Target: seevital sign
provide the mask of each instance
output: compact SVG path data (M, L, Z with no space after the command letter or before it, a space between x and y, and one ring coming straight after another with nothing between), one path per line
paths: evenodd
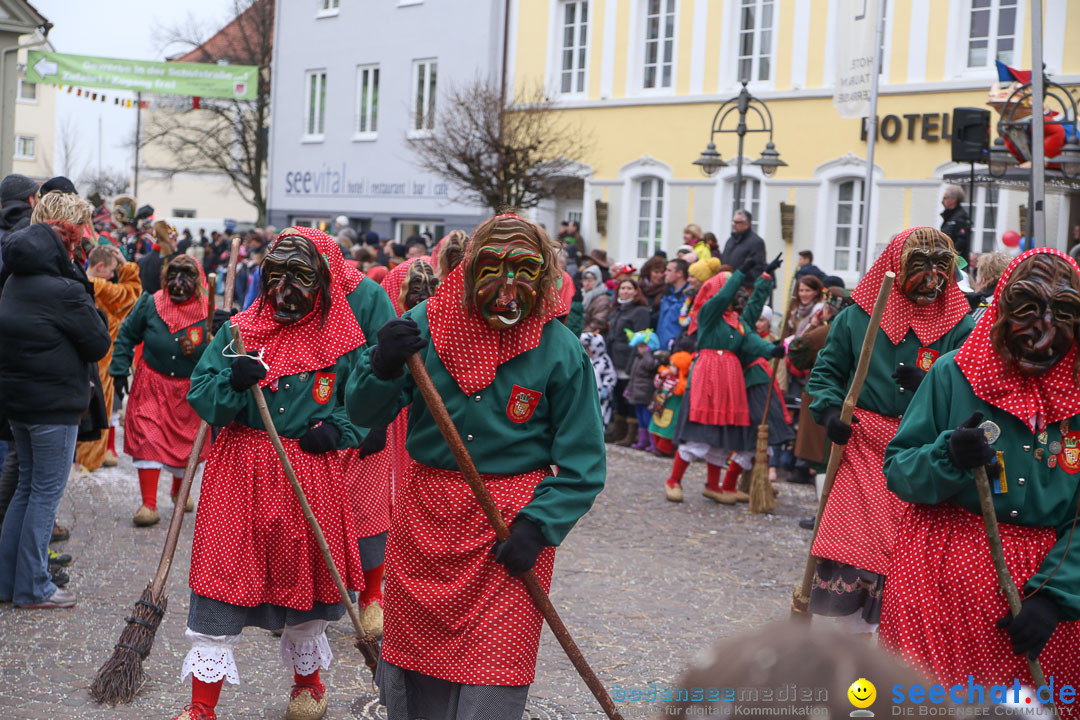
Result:
M31 50L28 54L26 82L43 83L151 93L245 100L253 100L257 97L258 68L254 66L132 60L75 55Z

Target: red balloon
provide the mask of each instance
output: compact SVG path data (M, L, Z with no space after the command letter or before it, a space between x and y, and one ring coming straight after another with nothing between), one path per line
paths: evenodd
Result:
M1002 236L1002 241L1005 246L1010 247L1016 247L1019 245L1021 238L1020 234L1012 230L1006 230Z

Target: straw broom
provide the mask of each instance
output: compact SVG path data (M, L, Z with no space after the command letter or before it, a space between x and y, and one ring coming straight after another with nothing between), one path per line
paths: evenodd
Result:
M886 272L872 311L863 340L855 373L843 404L840 419L844 422L850 424L854 409L865 380L881 320L895 277L895 272ZM818 505L815 522L803 578L800 585L794 589L792 600L791 616L809 620L809 604L811 588L817 560L812 551L831 489L843 457L845 446L833 443L830 452L825 479Z
M91 697L97 702L113 704L131 702L145 681L143 662L150 653L156 633L167 607L168 598L165 587L177 546L190 489L210 427L205 421L200 421L177 496L165 543L154 578L145 588L130 615L111 656L100 668L90 688ZM224 308L231 309L240 237L233 239L226 281ZM208 280L210 299L205 342L209 343L209 331L212 318L216 277L210 273Z
M781 358L774 358L772 362L769 385L762 420L758 427L755 459L751 475L749 509L753 514L771 513L776 507L774 490L768 478L768 457L767 453L769 432L768 418L772 397L776 383L776 375ZM787 328L795 302L798 284L793 276L792 294L789 298L781 330L782 334Z

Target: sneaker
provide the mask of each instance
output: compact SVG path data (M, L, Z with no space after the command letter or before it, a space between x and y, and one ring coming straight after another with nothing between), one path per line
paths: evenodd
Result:
M68 565L72 562L73 558L70 554L62 554L49 547L48 550L48 562L52 565L54 564L62 567Z
M66 572L61 569L53 570L51 566L49 570L51 576L52 582L59 588L66 586L70 579Z
M53 543L67 541L70 537L70 531L64 527L54 523L50 542Z
M293 685L290 700L286 713L286 720L321 720L325 714L328 703L326 690L306 685Z
M107 450L104 456L102 463L102 467L116 467L118 464L118 456L110 450Z
M197 703L193 703L184 707L183 711L178 715L170 720L217 720L215 710L207 708L201 704Z
M75 606L76 602L76 596L72 592L61 589L57 589L50 598L41 602L28 605L17 606L23 609L43 609L70 608Z
M149 508L143 504L137 511L133 518L134 525L141 527L151 526L157 524L160 520L160 516L157 510Z

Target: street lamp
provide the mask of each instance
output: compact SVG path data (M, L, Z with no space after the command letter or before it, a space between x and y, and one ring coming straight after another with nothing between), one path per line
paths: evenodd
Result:
M767 132L770 138L760 158L750 163L758 166L766 177L772 177L778 168L787 165L781 158L772 141L773 125L770 111L764 102L752 96L747 88L747 81L743 79L741 91L738 96L723 103L716 113L712 122L709 143L698 159L692 163L698 166L706 176L711 177L723 167L728 165L716 149L714 139L717 133L734 133L738 135L738 153L736 161L735 198L736 203L741 202L743 178L742 174L744 138L747 133ZM725 120L735 112L738 120L736 127L724 127ZM757 122L753 122L754 127L747 126L748 113L757 118Z

